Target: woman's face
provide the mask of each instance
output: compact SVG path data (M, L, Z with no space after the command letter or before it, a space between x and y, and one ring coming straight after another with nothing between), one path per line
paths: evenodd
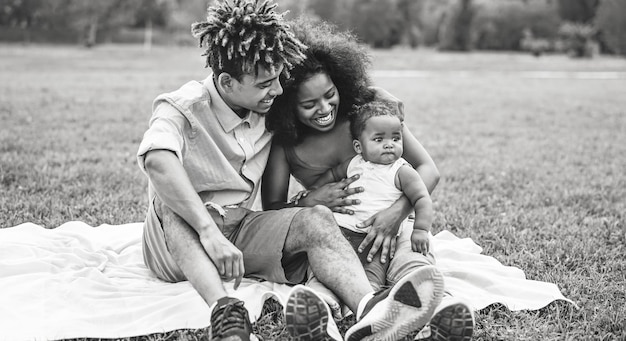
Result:
M330 131L335 125L339 103L339 94L334 84L330 78L326 73L318 73L309 78L300 85L297 94L297 106L296 111L297 119L305 125L321 132Z

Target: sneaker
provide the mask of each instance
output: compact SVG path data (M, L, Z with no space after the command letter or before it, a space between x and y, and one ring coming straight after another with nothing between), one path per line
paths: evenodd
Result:
M433 266L426 266L418 269L405 276L394 286L377 293L367 302L359 319L346 333L345 341L372 340L392 341L401 339L408 335L421 329L430 321L435 309L441 301L443 293L443 278L440 272Z
M430 322L430 338L427 340L436 341L471 341L475 324L473 311L468 304L461 299L446 295L442 300L442 302L437 308Z
M336 328L329 328L329 325L334 325L330 309L326 302L312 289L303 285L296 285L290 292L284 308L285 323L286 329L291 336L291 340L302 341L341 340L341 336Z
M238 299L230 297L223 297L218 300L211 313L211 320L209 340L214 341L249 341L252 328L247 310L244 306L244 303Z

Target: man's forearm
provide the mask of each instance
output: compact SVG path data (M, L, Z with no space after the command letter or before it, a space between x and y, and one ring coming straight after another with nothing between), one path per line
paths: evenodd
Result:
M194 189L184 169L172 152L164 152L172 155L168 155L161 152L146 159L146 169L151 182L157 194L164 204L170 208L191 226L200 235L212 233L217 226L204 206L201 199Z

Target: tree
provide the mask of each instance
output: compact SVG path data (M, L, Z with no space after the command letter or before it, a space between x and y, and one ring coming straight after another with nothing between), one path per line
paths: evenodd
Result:
M626 1L620 0L603 0L598 9L595 21L597 27L600 32L600 38L612 52L626 56Z
M520 50L523 41L526 48L531 40L544 40L539 43L545 46L545 41L552 41L558 37L558 30L561 22L556 6L546 1L507 1L495 0L478 8L472 30L474 48L492 50Z
M473 7L472 0L460 0L457 4L450 8L447 14L445 28L442 32L442 36L440 39L440 49L445 50L468 51L472 49L472 41L471 36L473 19L475 15L475 10Z
M314 0L308 2L308 9L310 10L318 16L324 21L336 23L336 17L338 4L339 2L335 0Z
M595 18L596 11L600 3L600 0L558 0L559 15L564 21L584 23L592 23L594 16Z
M402 19L395 5L395 1L391 0L371 0L367 1L360 1L356 2L353 8L353 20L352 25L355 33L365 42L377 48L388 48L399 43L402 38Z
M152 45L153 25L160 26L162 27L167 25L168 18L168 14L174 6L173 0L139 0L137 3L134 15L135 19L135 25L139 27L144 27L145 31L144 38L144 50L150 50Z
M423 10L424 3L420 1L408 0L399 0L397 5L400 16L402 19L402 29L404 38L410 47L415 48L423 43L422 30L421 28L422 24L420 18L420 14Z
M134 16L135 3L122 0L104 0L94 1L70 0L68 10L68 19L71 25L80 35L80 40L88 47L95 46L97 39L98 32L110 33L119 29L125 25L132 23Z

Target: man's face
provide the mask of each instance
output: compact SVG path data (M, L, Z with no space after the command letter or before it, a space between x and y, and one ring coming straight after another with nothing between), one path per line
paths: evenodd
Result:
M244 111L249 110L260 114L264 114L268 112L276 97L282 94L283 90L279 80L279 77L284 67L282 64L275 68L274 73L259 66L257 77L253 74L245 74L240 81L233 79L232 91L228 93L225 99L234 111L240 114L245 114Z

